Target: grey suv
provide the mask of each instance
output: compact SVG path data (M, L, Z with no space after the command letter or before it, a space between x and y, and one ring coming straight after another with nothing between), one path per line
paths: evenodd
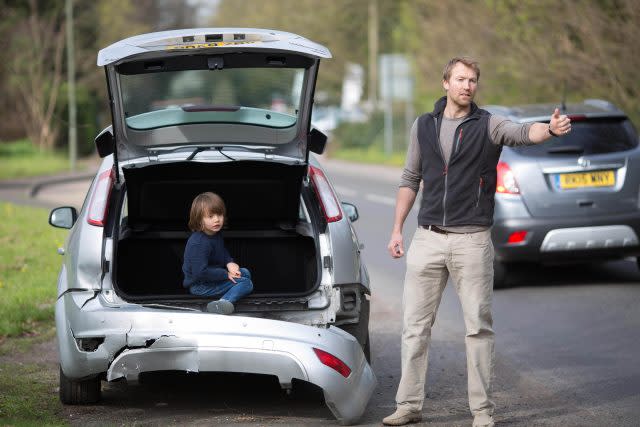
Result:
M326 403L341 423L354 423L363 412L377 381L369 364L369 277L360 256L360 245L350 222L358 218L355 206L340 203L328 179L310 151L321 153L327 138L309 125L320 58L330 58L328 49L294 34L268 30L208 28L151 33L123 40L100 51L97 64L105 68L113 123L95 139L103 160L80 213L69 207L55 209L49 218L52 225L71 228L58 284L56 319L60 360L60 398L66 405L94 402L100 398L101 380L137 381L141 373L163 371L256 373L276 376L284 389L291 389L295 379L312 383L323 389ZM237 303L235 314L228 316L206 313L207 299L191 295L181 285L184 246L189 235L187 224L191 200L204 190L219 193L227 204L228 219L224 233L227 248L236 261L253 272L254 293Z
M639 235L640 231L640 151L637 132L628 117L611 103L601 100L587 100L582 103L565 105L561 111L572 119L572 132L565 136L554 138L541 145L515 148L504 147L498 166L498 177L494 223L492 234L496 254L495 273L495 287L505 286L509 267L519 262L554 263L597 261L640 255ZM554 105L528 105L514 107L488 106L484 108L493 113L505 116L516 122L547 122Z

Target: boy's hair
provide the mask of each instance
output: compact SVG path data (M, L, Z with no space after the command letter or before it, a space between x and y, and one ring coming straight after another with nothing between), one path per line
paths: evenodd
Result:
M212 192L204 192L195 197L191 206L188 226L191 231L203 231L203 219L205 215L216 214L222 215L226 220L226 208L224 202L220 196Z
M449 60L445 66L443 72L443 81L449 81L453 67L458 63L461 63L468 67L474 69L478 81L480 77L480 69L477 61L471 57L465 56L455 57Z

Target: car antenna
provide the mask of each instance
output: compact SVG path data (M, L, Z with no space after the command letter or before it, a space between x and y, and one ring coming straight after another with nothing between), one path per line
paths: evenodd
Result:
M565 79L563 82L563 87L561 105L561 110L565 113L567 109L566 105L567 85L567 83Z

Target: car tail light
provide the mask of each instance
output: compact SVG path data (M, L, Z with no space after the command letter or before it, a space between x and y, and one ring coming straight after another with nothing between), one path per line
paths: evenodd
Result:
M513 232L509 235L507 242L509 244L515 244L525 242L526 238L528 232L525 230L521 230Z
M503 162L499 162L497 166L497 179L496 192L504 194L519 194L520 190L514 175L507 163Z
M109 202L111 192L114 180L114 173L113 169L105 171L99 175L98 180L92 195L89 207L87 222L92 225L101 226L105 225Z
M586 115L574 114L572 115L568 115L568 118L572 121L584 121L587 119Z
M309 174L314 184L314 188L327 222L335 222L341 220L343 216L342 210L335 194L331 188L325 175L320 169L313 166L309 166Z
M351 374L351 370L345 363L335 356L329 353L319 349L313 348L316 355L321 362L323 364L335 370L339 373L346 378Z

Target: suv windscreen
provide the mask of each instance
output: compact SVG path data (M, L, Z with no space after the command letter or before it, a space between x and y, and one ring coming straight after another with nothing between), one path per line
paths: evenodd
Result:
M514 148L519 154L534 157L543 157L565 155L581 155L600 154L624 151L632 149L638 146L638 136L630 120L622 118L605 118L599 119L576 120L572 122L572 131L567 135L549 139L544 144Z
M287 128L295 125L301 101L303 80L305 70L296 68L227 68L220 70L207 70L197 69L137 74L119 74L120 87L127 127L139 130L151 129L160 127L199 123L231 123L246 124L278 128Z

